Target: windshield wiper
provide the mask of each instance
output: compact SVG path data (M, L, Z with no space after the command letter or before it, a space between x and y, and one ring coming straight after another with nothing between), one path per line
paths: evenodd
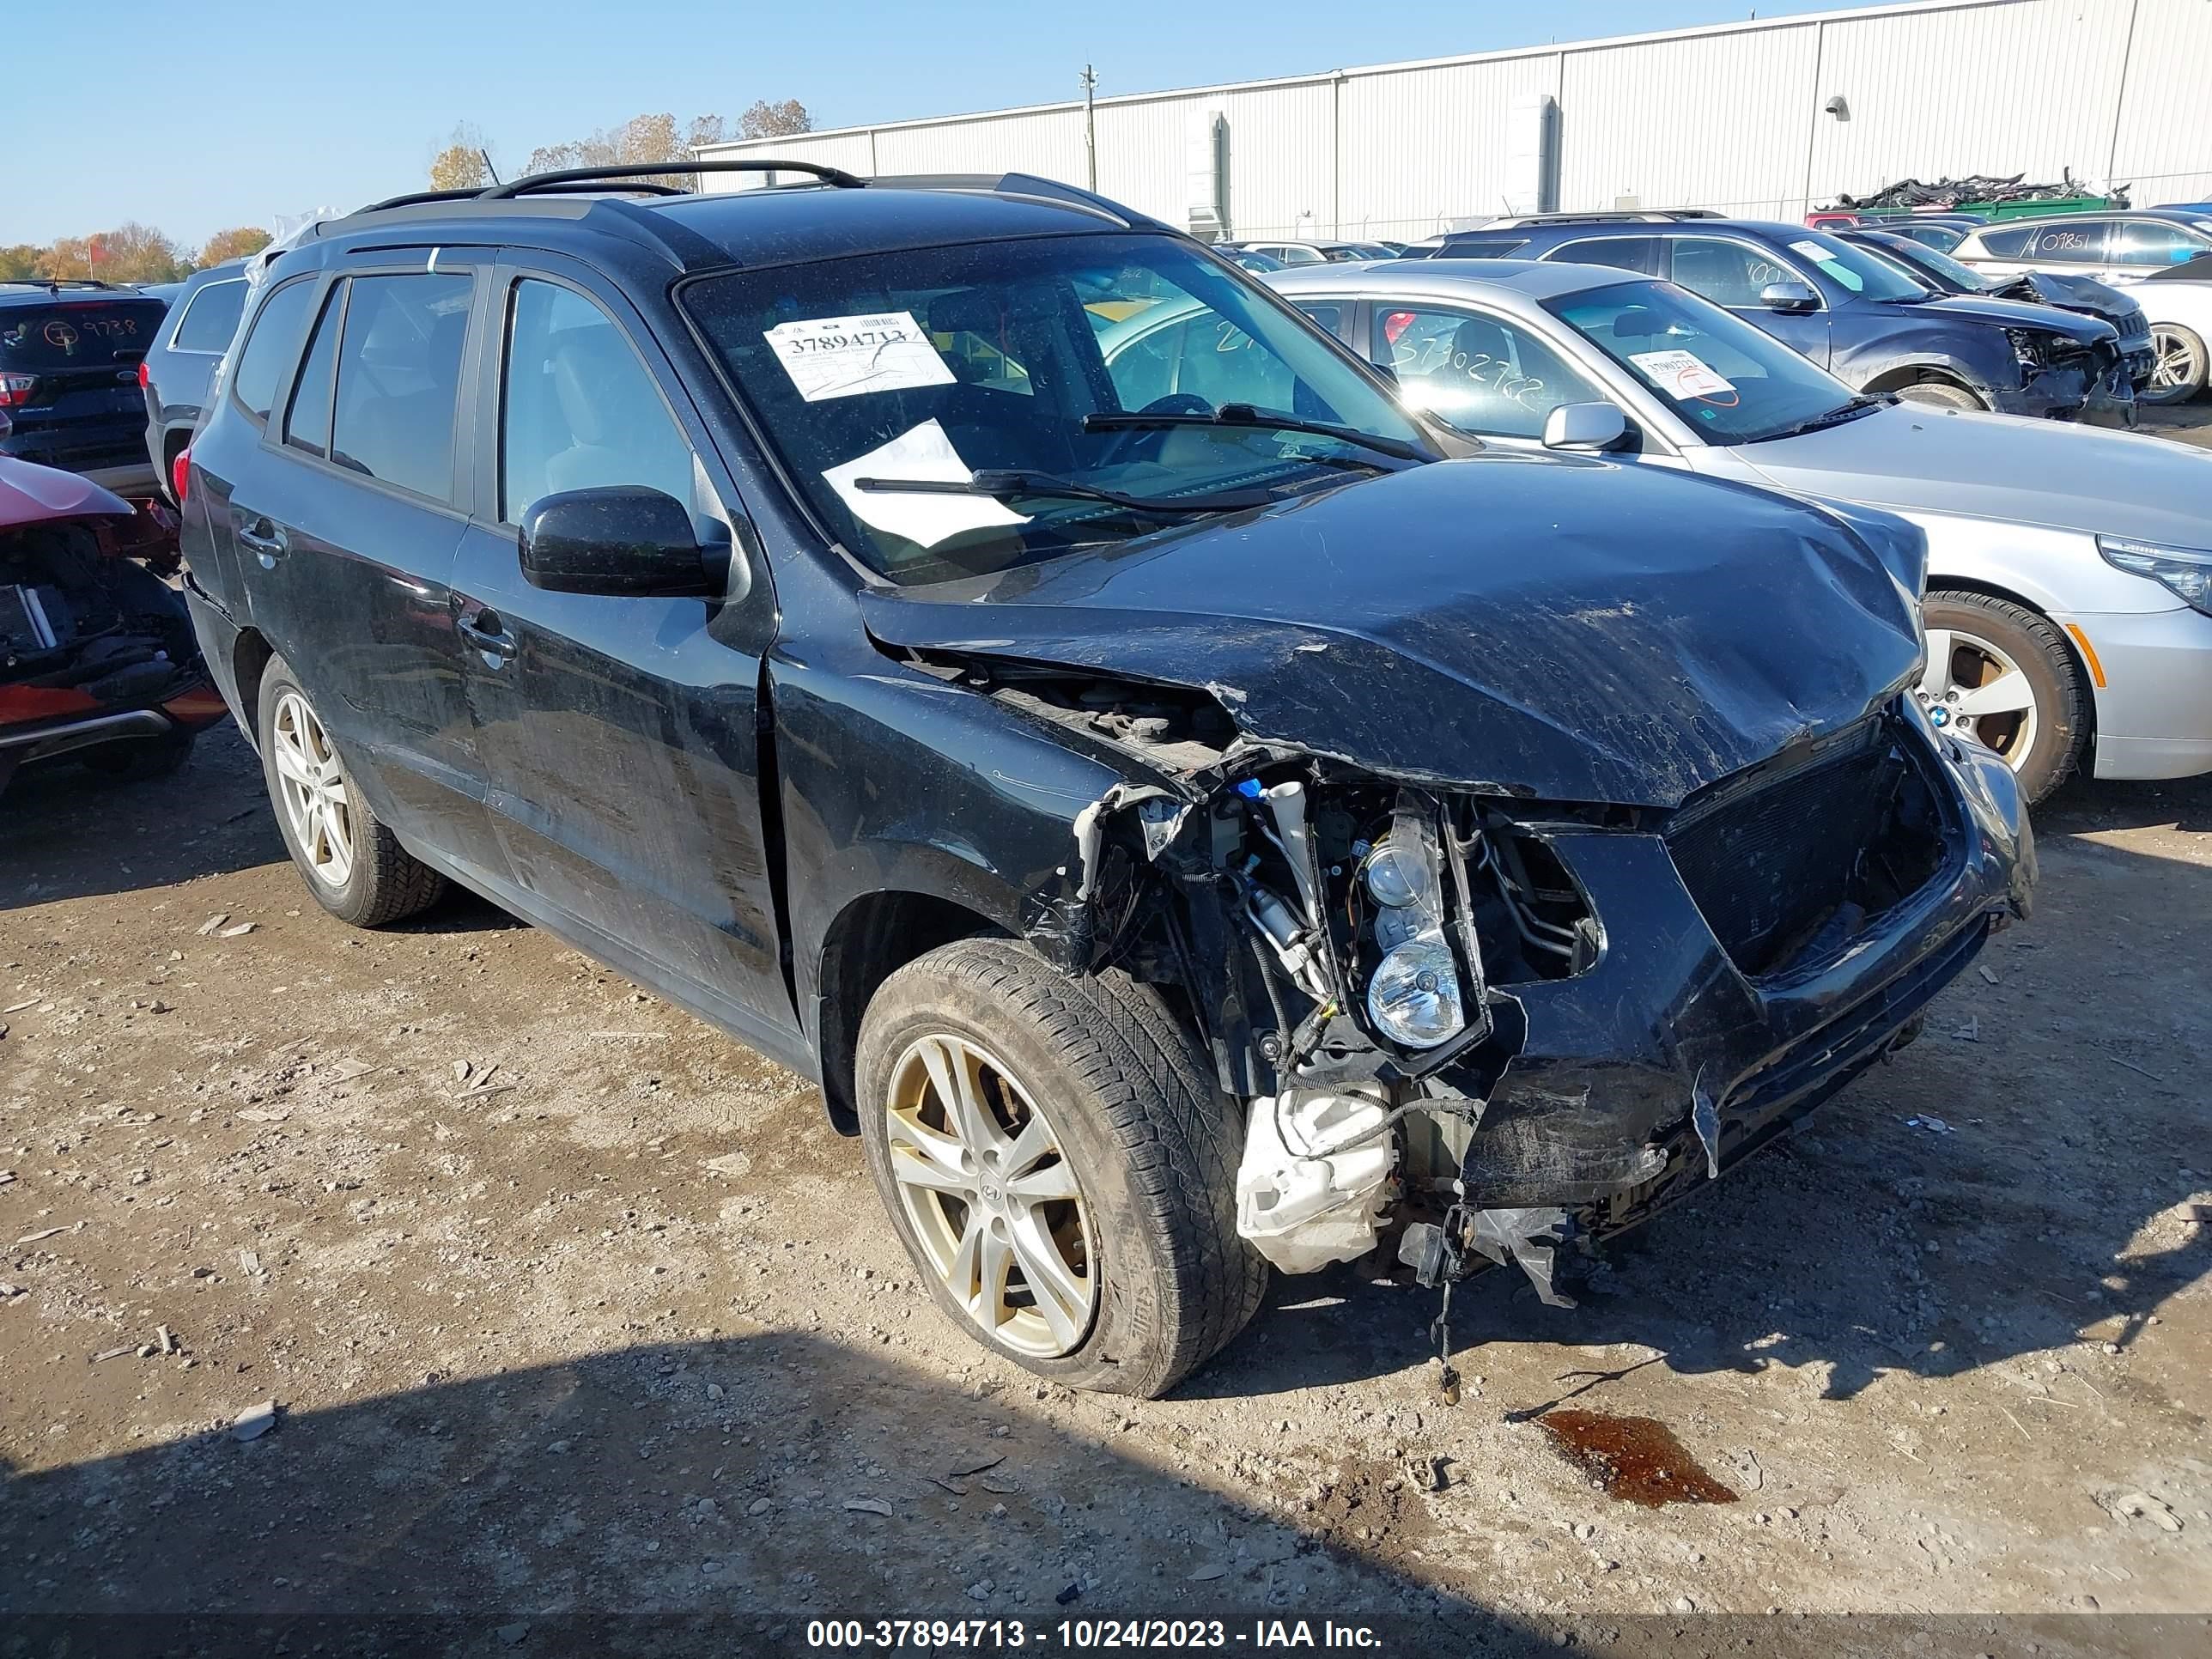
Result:
M1001 501L1040 497L1094 501L1152 516L1179 517L1238 511L1272 504L1284 498L1269 491L1167 499L1136 496L1067 479L1016 470L985 469L975 471L967 480L915 479L860 477L854 480L853 488L866 493L906 493L981 496Z
M1398 459L1412 461L1430 461L1438 459L1433 453L1413 443L1370 434L1342 425L1266 414L1250 404L1231 403L1209 413L1182 412L1169 413L1121 412L1094 413L1085 417L1081 425L1085 432L1188 427L1211 427L1303 433L1332 438Z
M1874 408L1888 406L1898 401L1893 394L1856 394L1844 404L1797 423L1761 434L1750 441L1765 441L1799 435L1850 421Z

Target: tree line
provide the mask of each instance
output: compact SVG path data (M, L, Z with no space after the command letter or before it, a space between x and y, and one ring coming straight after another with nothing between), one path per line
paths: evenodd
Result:
M762 100L745 109L734 124L718 114L702 114L683 124L671 112L641 113L614 128L599 130L581 138L533 149L515 176L578 167L686 162L696 148L741 139L787 136L812 131L811 113L796 99L775 102ZM495 182L494 148L477 125L459 123L429 161L428 171L431 188L441 190L481 189ZM653 177L686 188L692 184L695 175L679 167Z
M259 251L272 240L270 232L250 226L219 231L196 252L155 228L131 222L112 229L84 236L59 238L49 245L0 245L0 280L60 280L94 279L121 283L160 283L179 281L198 270Z

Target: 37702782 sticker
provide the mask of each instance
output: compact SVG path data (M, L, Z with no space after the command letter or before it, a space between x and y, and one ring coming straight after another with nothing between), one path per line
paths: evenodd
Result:
M1632 354L1630 359L1656 388L1679 401L1732 394L1735 389L1731 383L1692 353L1680 349Z
M812 402L872 392L953 384L955 377L910 312L787 321L765 331L763 336L804 399Z

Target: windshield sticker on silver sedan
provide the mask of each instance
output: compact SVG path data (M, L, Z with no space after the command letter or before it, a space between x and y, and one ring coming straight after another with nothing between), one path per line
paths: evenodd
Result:
M909 312L783 322L763 335L804 399L811 402L872 392L953 384L955 377L935 349L928 336Z
M1679 401L1734 395L1734 385L1692 353L1682 349L1631 354L1629 358L1656 387Z

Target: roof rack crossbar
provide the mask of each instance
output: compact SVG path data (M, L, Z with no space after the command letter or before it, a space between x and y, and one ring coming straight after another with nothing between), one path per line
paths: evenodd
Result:
M867 180L839 168L797 160L749 159L705 159L566 169L531 175L474 193L484 201L511 200L529 194L587 187L591 182L624 179L657 179L667 175L708 173L796 173L810 175L823 184L841 188L864 188Z

